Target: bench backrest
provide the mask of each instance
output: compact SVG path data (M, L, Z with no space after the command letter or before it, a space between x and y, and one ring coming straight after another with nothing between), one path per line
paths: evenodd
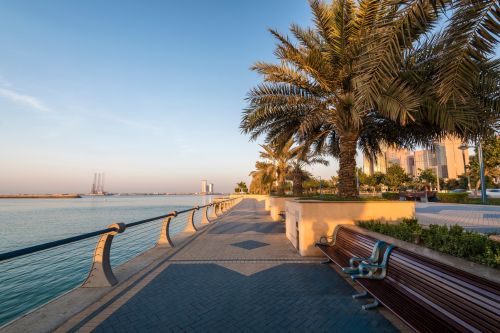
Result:
M450 266L422 256L396 246L389 257L387 275L384 281L418 303L428 308L459 331L469 331L500 332L500 284L484 279ZM336 251L342 254L347 260L351 257L369 257L376 239L359 233L349 228L339 227L336 234L335 245Z
M371 253L377 239L359 233L347 228L340 226L336 233L335 242L335 246L338 252L345 256L348 260L353 257L370 257Z
M391 254L386 278L391 284L420 304L430 307L453 326L460 330L491 332L500 332L500 285L490 281L414 253L401 248L395 248Z

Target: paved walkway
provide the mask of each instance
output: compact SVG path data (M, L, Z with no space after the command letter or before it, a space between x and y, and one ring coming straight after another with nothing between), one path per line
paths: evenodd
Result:
M459 225L466 228L482 232L500 232L500 206L471 205L438 203L416 203L416 215L419 223L426 224L434 224Z
M322 258L304 258L299 256L284 235L284 224L277 222L272 222L261 204L252 199L246 199L225 216L199 233L186 245L142 278L131 282L73 318L60 329L66 331L124 332L163 331L227 331L262 331L266 332L288 331L394 332L398 330L377 310L365 311L360 308L368 300L352 300L351 295L356 292L331 266L318 264Z

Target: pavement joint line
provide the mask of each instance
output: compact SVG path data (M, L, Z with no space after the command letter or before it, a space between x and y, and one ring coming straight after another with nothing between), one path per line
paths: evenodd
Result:
M282 262L305 263L320 263L324 260L316 259L318 260L310 259L279 258L277 259L270 258L268 259L186 259L188 260L182 259L178 259L170 260L167 262L176 263L209 263L230 262L251 263L257 263L278 262Z

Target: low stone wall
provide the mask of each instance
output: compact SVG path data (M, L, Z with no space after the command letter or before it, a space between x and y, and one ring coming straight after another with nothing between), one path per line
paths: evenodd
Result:
M269 198L269 195L248 194L244 194L236 193L234 194L230 194L229 196L230 198L241 197L244 199L254 199L258 201L263 201Z
M345 227L354 230L359 233L393 244L398 247L448 265L477 276L500 283L500 275L499 270L492 268L460 258L456 257L433 250L420 245L418 245L400 240L386 235L375 232L353 225L342 225Z
M285 204L286 200L294 199L296 198L282 197L270 197L269 202L269 209L271 217L274 221L280 221L281 217L279 216L280 212L285 211Z
M345 201L341 202L296 200L286 199L285 203L286 221L286 236L297 249L302 256L317 256L322 254L314 245L322 236L332 235L336 227L341 224L347 224L354 225L356 221L376 219L391 222L401 221L404 218L410 218L415 217L415 203L407 201Z

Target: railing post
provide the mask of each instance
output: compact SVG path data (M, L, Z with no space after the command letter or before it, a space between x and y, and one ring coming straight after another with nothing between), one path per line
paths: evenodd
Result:
M184 232L196 232L197 230L196 226L195 225L194 216L195 212L199 209L199 206L195 206L197 207L194 207L190 214L188 216L188 221L183 231Z
M110 253L112 242L114 235L121 233L125 230L126 226L124 223L115 223L107 227L110 228L115 228L115 230L101 235L97 243L94 253L92 266L87 279L83 282L82 287L88 288L101 287L108 287L117 284L118 282L112 270L110 262Z
M177 211L173 211L171 216L166 217L163 222L159 238L156 245L158 247L174 247L174 245L170 237L169 230L170 223L172 218L175 218L177 215Z
M208 210L209 206L206 206L203 208L202 217L201 223L202 225L207 224L209 223L208 214Z
M216 213L217 208L217 204L214 203L212 206L211 214L209 218L209 222L210 221L217 219L218 215L217 217L217 211Z

